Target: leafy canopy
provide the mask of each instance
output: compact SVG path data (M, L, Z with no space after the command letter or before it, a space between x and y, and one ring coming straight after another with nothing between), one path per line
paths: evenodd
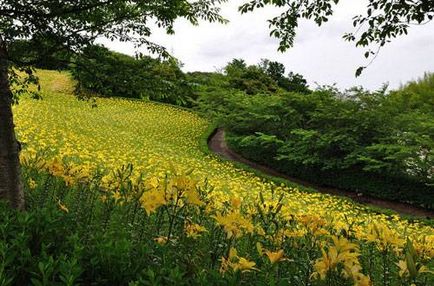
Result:
M365 57L374 59L385 44L400 35L407 34L410 26L425 24L433 19L434 15L434 1L430 0L369 0L364 14L356 15L353 19L354 32L344 34L344 39L348 41L355 42L356 46L366 47ZM239 7L240 13L247 13L259 8L266 6L274 6L284 9L281 14L269 20L271 31L270 35L280 39L279 50L283 52L293 46L299 19L305 19L312 20L320 26L324 23L328 21L333 14L335 6L339 4L339 0L252 0ZM365 67L357 68L356 76L360 75Z
M164 48L147 40L152 33L151 24L164 29L169 33L174 33L173 27L175 19L184 18L196 25L200 19L211 21L225 22L226 20L220 15L218 5L225 0L199 0L195 1L179 0L170 1L148 0L134 0L130 1L116 0L84 0L80 1L72 0L0 0L0 24L1 44L7 48L15 41L24 39L42 43L40 53L49 55L59 49L66 49L72 52L79 51L100 36L115 40L132 42L137 46L146 45L152 52L166 53ZM28 62L23 63L10 57L11 63L24 65L33 64Z
M285 67L282 63L275 61L271 61L267 59L262 59L258 65L247 65L243 59L234 59L228 63L224 69L224 71L229 81L230 87L243 91L249 95L258 94L263 94L270 95L279 91L279 87L283 91L290 91L302 93L310 93L307 82L302 75L290 72L286 78L285 73Z
M194 1L180 0L167 1L151 0L135 0L131 1L111 0L84 0L80 1L68 0L0 0L0 29L2 46L19 39L30 39L41 44L41 52L50 55L60 47L68 47L69 50L76 51L99 36L104 36L112 40L128 41L140 45L147 45L150 50L167 54L164 48L149 41L152 23L172 34L174 20L180 17L188 20L193 24L198 24L199 19L221 22L227 21L219 14L219 4L227 0L198 0ZM394 38L407 33L410 26L424 24L432 20L434 16L434 1L417 0L411 1L369 0L364 14L357 15L352 19L356 31L344 34L344 39L355 42L357 46L366 47L365 58L375 57L383 46ZM313 20L320 26L331 17L340 0L252 0L238 7L243 14L268 5L282 8L281 14L269 20L271 35L279 39L279 51L285 51L293 45L296 29L301 18ZM365 67L360 67L355 74L359 76Z

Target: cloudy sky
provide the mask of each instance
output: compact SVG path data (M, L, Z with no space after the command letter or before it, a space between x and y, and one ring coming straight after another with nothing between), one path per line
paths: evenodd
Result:
M222 14L231 22L225 25L214 23L202 23L198 26L194 26L182 20L176 22L175 29L175 35L166 35L164 31L154 30L153 41L163 45L184 64L184 71L214 71L220 69L233 58L244 58L248 64L257 64L263 57L284 63L288 72L293 71L304 75L311 87L319 85L336 83L338 87L343 88L360 85L370 89L378 89L383 83L388 82L391 88L395 88L406 82L423 76L424 72L430 71L434 72L434 23L411 27L409 35L397 39L384 48L371 66L358 78L353 77L357 67L366 64L363 49L354 47L354 43L345 42L342 38L343 33L353 31L351 17L362 12L366 4L366 0L343 0L338 6L332 19L323 26L318 27L311 22L303 21L297 31L296 41L294 47L284 53L277 52L278 43L276 39L270 38L267 20L280 14L277 8L260 9L255 12L242 15L236 9L244 1L238 0L230 0L222 8ZM100 41L113 50L129 54L135 54L132 46L126 43L114 43L103 40Z

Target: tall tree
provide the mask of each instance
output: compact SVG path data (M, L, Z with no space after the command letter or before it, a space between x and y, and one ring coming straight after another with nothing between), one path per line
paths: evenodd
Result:
M14 43L20 40L26 40L32 42L34 47L40 47L38 52L39 56L50 55L59 51L71 53L76 53L94 42L97 37L103 36L111 40L116 40L132 42L137 46L145 45L152 51L167 55L164 48L153 43L148 40L152 32L151 23L166 30L168 34L173 32L175 18L184 18L196 25L200 19L211 21L226 22L219 13L219 4L226 0L198 0L194 1L182 0L163 1L159 0L45 0L0 0L0 198L7 199L14 208L24 208L24 197L20 178L19 151L20 147L15 135L12 110L13 96L11 89L11 84L21 84L25 87L30 82L35 82L31 67L33 57L28 60L24 57L16 57L9 52ZM22 81L22 74L28 75Z
M281 86L287 90L306 94L311 92L307 83L307 80L300 74L292 72L290 72L287 77L284 78L281 82Z
M242 73L247 69L247 65L244 59L233 59L232 61L228 63L224 69L224 72L229 76L238 76Z

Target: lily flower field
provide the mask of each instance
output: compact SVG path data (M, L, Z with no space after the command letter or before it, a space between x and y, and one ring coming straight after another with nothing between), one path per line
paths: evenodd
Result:
M14 109L18 137L22 145L21 159L27 198L33 208L52 205L61 218L69 218L71 224L84 229L78 239L85 250L65 257L75 257L79 261L86 260L84 253L97 228L101 229L101 237L110 236L114 245L106 245L107 252L98 252L102 261L107 261L107 269L98 271L83 267L68 274L61 265L53 266L49 275L43 276L41 269L32 279L47 277L48 281L69 277L70 285L92 281L130 285L179 285L183 284L252 285L434 285L434 228L424 222L405 219L396 214L390 215L379 213L345 199L317 193L310 193L274 183L202 151L200 147L202 137L211 123L193 112L163 104L133 100L106 98L97 98L93 101L78 100L73 94L74 84L68 73L39 70L38 74L42 87L40 100L22 97ZM135 264L118 259L126 253ZM121 239L129 246L123 249ZM117 253L111 257L106 257L107 253Z

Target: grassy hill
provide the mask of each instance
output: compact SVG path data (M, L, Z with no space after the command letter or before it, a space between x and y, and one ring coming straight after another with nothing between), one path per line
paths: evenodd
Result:
M39 71L42 87L42 101L23 97L14 109L19 139L23 144L22 161L27 170L41 169L64 180L68 189L98 178L98 188L104 190L101 201L114 200L113 210L119 201L119 209L130 204L133 196L125 190L136 190L134 184L145 186L137 197L141 210L134 209L134 226L137 221L136 215L150 226L143 230L142 235L150 240L147 245L152 250L160 243L178 253L156 251L151 254L157 261L150 269L155 272L157 268L165 269L160 260L162 253L179 269L187 284L196 283L201 279L240 284L258 280L268 284L274 278L304 286L301 281L312 281L316 285L366 285L368 276L377 285L386 278L391 283L403 283L423 276L421 283L430 283L422 272L412 276L399 276L397 262L408 263L409 237L417 252L412 259L420 266L432 263L434 244L434 229L421 223L408 221L396 215L377 214L347 200L315 193L310 194L268 181L200 150L200 139L210 122L189 111L157 103L109 98L96 98L96 108L91 101L78 101L73 95L73 83L68 74L51 71ZM38 201L48 189L45 176L33 171L25 171L27 192L31 202ZM80 201L64 192L53 199L60 212L70 216L80 213ZM83 268L77 281L96 278ZM194 267L185 261L175 258L188 253L195 262ZM287 260L277 259L273 261L272 250L276 256L281 249ZM193 240L184 241L183 231L194 233ZM121 225L123 216L118 215L113 221ZM127 273L114 282L132 278ZM343 256L338 259L332 255L336 249ZM282 263L281 269L272 268L275 263ZM177 190L175 195L166 193L172 188ZM164 188L164 197L158 197L160 189ZM321 284L326 275L330 284ZM181 213L185 215L180 222L176 223ZM129 163L133 167L130 175L127 167ZM277 273L272 279L266 272ZM211 251L212 258L207 258L206 252ZM169 203L176 212L170 213ZM222 246L215 251L213 244ZM194 252L186 245L194 245ZM158 220L167 214L167 220ZM186 206L193 209L185 213ZM32 195L37 189L39 196ZM123 185L128 180L129 188Z

